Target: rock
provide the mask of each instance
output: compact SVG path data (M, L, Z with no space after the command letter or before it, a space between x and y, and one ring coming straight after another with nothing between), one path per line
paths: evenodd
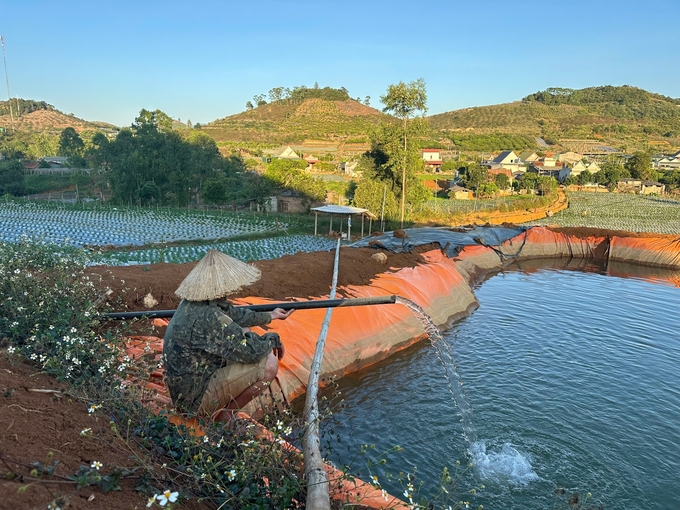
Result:
M158 305L158 302L150 292L144 297L143 302L145 308L150 309L151 309L157 305Z
M380 252L372 255L371 256L372 259L377 261L383 264L387 261L387 257L385 253Z

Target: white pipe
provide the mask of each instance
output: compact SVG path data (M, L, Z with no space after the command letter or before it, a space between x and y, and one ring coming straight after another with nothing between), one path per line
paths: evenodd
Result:
M311 366L307 389L304 413L305 423L303 441L303 454L307 487L306 510L330 510L329 482L320 450L318 396L318 387L326 339L333 310L329 308L326 313L317 342L315 353ZM339 264L339 257L341 240L338 239L336 249L330 299L335 299L337 284Z

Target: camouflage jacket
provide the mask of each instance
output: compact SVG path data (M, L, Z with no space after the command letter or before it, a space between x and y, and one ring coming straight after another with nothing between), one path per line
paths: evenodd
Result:
M218 369L235 362L250 364L256 363L281 344L278 334L269 332L262 336L252 332L244 333L242 327L259 326L270 323L271 317L268 312L255 312L241 308L236 308L225 300L217 300L198 302L182 300L168 326L164 340L163 355L167 382L173 402L181 411L193 413L197 411L211 376Z

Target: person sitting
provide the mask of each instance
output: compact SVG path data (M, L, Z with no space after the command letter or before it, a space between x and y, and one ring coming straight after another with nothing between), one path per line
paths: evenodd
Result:
M278 334L270 331L261 336L249 330L251 326L262 326L276 319L285 319L293 312L277 308L270 312L257 312L233 306L225 296L260 279L260 269L211 249L182 282L175 293L182 299L168 326L164 339L163 357L167 384L174 405L180 413L209 417L216 421L228 421L236 410L241 408L261 393L278 373L278 362L285 355L285 349Z

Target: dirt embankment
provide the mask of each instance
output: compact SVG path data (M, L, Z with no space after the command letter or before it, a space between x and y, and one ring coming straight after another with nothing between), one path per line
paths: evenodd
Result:
M91 271L101 278L101 287L113 290L111 300L120 310L137 311L152 309L175 309L180 301L174 293L181 282L198 262L183 264L170 264L162 263L143 266L95 267ZM252 263L262 271L262 278L257 282L241 289L231 298L254 296L284 301L294 298L303 298L325 296L329 294L332 282L335 250L326 252L300 253L273 260L260 261ZM338 287L353 285L367 285L378 274L406 267L411 267L424 262L419 253L439 248L439 244L422 246L410 253L397 254L370 248L340 248ZM145 305L144 299L149 292L158 303L150 309ZM382 263L371 257L380 251L386 255L386 262Z

